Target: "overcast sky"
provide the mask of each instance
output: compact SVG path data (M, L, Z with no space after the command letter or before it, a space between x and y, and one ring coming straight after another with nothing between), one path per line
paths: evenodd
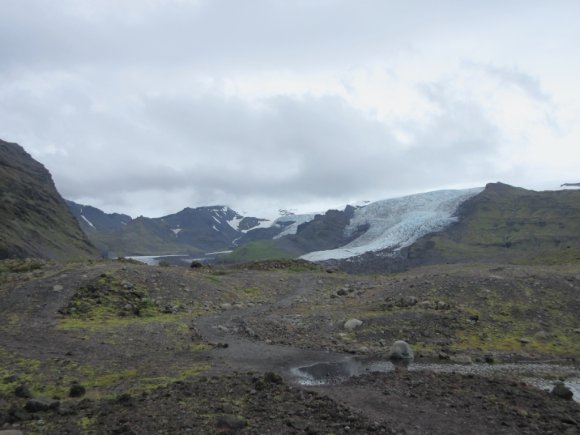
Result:
M373 200L436 189L474 187L496 180L531 188L555 188L563 182L580 182L580 1L572 0L114 0L0 0L0 138L19 143L50 170L61 194L71 200L133 215L158 216L201 205L226 204L246 214L271 217L280 207L315 212L361 200Z

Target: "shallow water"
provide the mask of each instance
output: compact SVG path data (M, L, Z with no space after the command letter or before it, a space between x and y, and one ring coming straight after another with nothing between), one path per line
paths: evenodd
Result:
M565 379L564 384L574 392L574 400L580 403L580 370L574 367L543 363L481 364L462 365L454 364L416 363L409 366L408 371L416 371L429 370L442 373L474 374L484 376L501 374L514 376L529 384L546 391L550 391L559 378ZM301 385L323 385L343 382L349 378L371 372L387 372L394 371L395 367L390 361L362 360L350 357L338 362L321 362L291 369L292 374Z

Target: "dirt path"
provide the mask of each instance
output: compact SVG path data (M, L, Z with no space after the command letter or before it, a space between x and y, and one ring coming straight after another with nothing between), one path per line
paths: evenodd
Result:
M259 318L268 314L274 309L289 308L298 298L306 297L313 292L312 278L298 276L290 278L294 281L287 286L295 290L274 302L247 308L227 310L217 314L203 317L197 321L197 328L204 340L219 344L212 354L212 361L217 371L229 370L266 372L271 371L279 374L289 381L295 382L295 378L290 372L291 368L323 361L332 362L348 359L350 355L333 352L302 349L291 346L270 344L248 337L248 331L236 332L233 325L243 322L247 318Z

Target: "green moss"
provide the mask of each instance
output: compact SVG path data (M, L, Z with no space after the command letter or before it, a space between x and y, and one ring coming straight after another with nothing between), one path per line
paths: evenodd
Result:
M133 325L142 325L150 323L173 323L187 317L193 316L187 313L179 313L177 314L160 314L144 317L120 317L113 315L109 317L106 315L98 315L94 318L85 319L73 318L64 318L58 321L56 328L60 330L84 330L90 332L95 332L109 330L113 330L126 327Z
M84 416L79 419L78 424L80 428L84 433L89 432L94 426L96 422L96 417L92 416Z
M207 363L192 363L190 366L184 369L174 369L169 371L174 371L173 375L150 377L140 377L139 379L129 391L134 394L144 392L150 392L158 388L164 387L172 383L185 380L189 378L198 376L202 373L210 369L211 365Z
M225 262L236 263L276 259L290 259L296 257L278 246L274 240L263 240L246 244L236 249L231 253L220 258Z
M78 289L66 308L59 310L69 322L76 320L95 322L106 322L120 318L131 318L136 317L140 318L155 317L160 314L159 309L153 300L149 296L147 290L122 281L110 273L103 273L99 279Z

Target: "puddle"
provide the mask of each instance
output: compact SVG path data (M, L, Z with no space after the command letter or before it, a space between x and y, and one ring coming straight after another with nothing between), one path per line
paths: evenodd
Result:
M580 402L580 372L579 368L542 363L502 364L475 364L469 365L422 363L418 363L409 365L408 370L413 371L431 370L435 372L444 373L474 374L483 376L501 374L514 376L529 384L546 391L551 391L558 377L565 378L564 384L573 391L575 402ZM319 362L291 369L291 373L301 385L324 385L341 383L352 377L372 372L390 372L395 370L395 366L390 361L364 360L353 357L348 357L341 361L335 362Z

